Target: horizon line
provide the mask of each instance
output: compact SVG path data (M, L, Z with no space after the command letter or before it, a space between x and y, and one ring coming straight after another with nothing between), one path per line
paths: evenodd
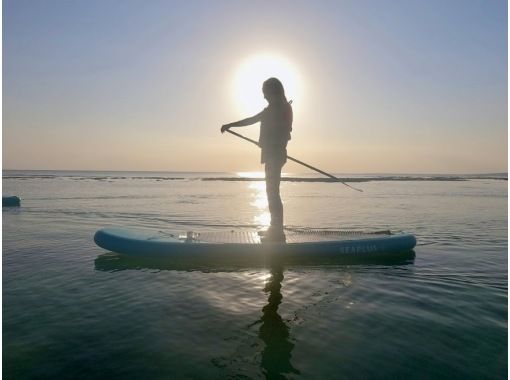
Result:
M107 169L6 169L2 168L2 171L33 171L56 172L134 172L157 173L256 173L261 172L262 174L264 170L227 171L203 170L129 170ZM331 173L349 175L497 175L508 175L508 171L467 172L407 172L409 171L401 172L351 172L331 171ZM304 174L315 173L312 171L304 171L302 172L281 172L285 175L294 174Z

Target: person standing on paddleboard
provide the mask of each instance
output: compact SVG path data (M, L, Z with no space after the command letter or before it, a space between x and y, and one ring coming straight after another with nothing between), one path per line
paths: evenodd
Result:
M263 84L262 91L265 99L269 103L267 107L255 116L221 126L222 133L233 127L241 127L250 125L260 122L260 130L259 145L261 149L261 163L265 164L265 170L266 190L270 214L271 214L271 225L262 238L267 241L285 241L285 236L283 230L283 206L280 195L280 189L281 171L287 159L287 144L291 137L293 118L293 112L290 102L287 101L282 83L276 78L269 78Z

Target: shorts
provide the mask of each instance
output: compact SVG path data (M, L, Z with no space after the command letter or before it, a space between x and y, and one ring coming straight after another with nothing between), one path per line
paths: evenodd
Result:
M287 151L286 146L276 145L269 145L261 148L261 163L267 163L269 162L282 165L286 163L287 155Z

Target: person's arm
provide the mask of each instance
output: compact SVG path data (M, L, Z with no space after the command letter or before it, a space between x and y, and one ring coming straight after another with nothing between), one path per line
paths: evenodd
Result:
M221 133L225 133L224 132L232 127L241 127L251 125L260 121L262 116L263 111L258 114L254 116L235 122L223 125L221 128Z

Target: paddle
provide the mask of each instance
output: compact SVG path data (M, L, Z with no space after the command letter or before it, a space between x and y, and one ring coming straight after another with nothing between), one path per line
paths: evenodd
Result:
M287 156L287 159L302 165L317 172L335 180L335 181L339 182L352 189L361 192L363 192L363 190L354 187L342 181L338 178L332 175L312 166L294 158L290 156ZM252 143L260 147L260 144L257 142L238 133L234 132L229 129L226 129L227 132Z

